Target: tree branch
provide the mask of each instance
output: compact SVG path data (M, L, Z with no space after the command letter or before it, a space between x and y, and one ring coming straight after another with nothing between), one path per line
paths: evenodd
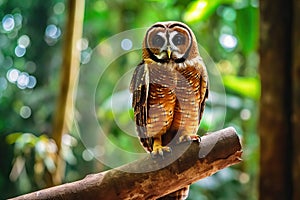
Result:
M201 179L211 175L224 168L240 162L242 153L240 141L234 128L227 128L201 137L200 145L195 141L191 145L187 142L176 145L173 149L172 153L167 155L163 158L160 157L153 159L150 155L131 163L122 166L118 168L109 170L101 173L88 175L83 179L75 182L69 183L35 192L14 198L15 200L28 199L108 199L112 200L117 199L155 199L163 196Z

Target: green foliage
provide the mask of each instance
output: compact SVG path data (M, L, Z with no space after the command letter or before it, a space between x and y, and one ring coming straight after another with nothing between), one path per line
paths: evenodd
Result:
M38 137L31 133L11 133L6 138L6 142L10 145L14 145L14 159L12 163L12 168L9 176L10 180L18 182L17 187L20 192L29 192L34 189L46 187L48 185L47 181L47 174L53 174L56 169L55 161L57 158L57 146L54 141L46 135L41 135ZM62 157L68 164L72 165L76 164L76 159L73 153L71 148L77 145L77 140L73 137L69 135L64 135L63 139L62 150ZM25 180L25 187L21 183ZM33 168L31 166L33 162Z
M199 0L190 3L186 11L187 12L184 12L183 20L188 23L203 21L209 18L216 10L219 6L225 3L232 3L236 0L216 0L212 1L206 0Z
M224 84L226 88L226 89L230 90L238 95L242 96L243 97L254 98L252 99L258 100L260 96L260 81L258 78L254 77L239 77L231 75L227 75L223 77Z
M257 8L251 6L247 6L247 7L239 9L237 12L237 18L236 24L237 30L236 30L238 35L241 48L241 51L246 55L256 50L258 46L258 40L259 26L258 22L259 12Z
M158 21L175 20L186 22L193 30L200 44L208 53L215 63L224 83L226 94L226 107L222 103L222 91L214 91L209 94L212 100L208 102L201 125L200 134L223 127L234 126L242 138L244 151L242 164L224 170L191 186L190 199L257 199L258 153L258 137L256 132L257 104L260 94L260 81L257 74L258 57L257 53L259 16L258 15L258 1L252 0L181 1L165 0L132 1L86 0L83 40L81 47L81 56L82 68L90 65L93 49L101 42L123 31L138 28L144 28ZM60 0L43 1L29 0L21 3L16 0L0 0L0 81L0 154L1 158L0 173L0 198L6 198L44 187L47 182L43 172L52 172L54 166L52 161L54 154L46 148L55 145L51 139L52 120L58 89L64 31L66 12L66 1ZM107 62L107 54L103 54L96 61L102 74L101 78L92 73L86 80L95 80L98 84L96 88L87 81L85 86L87 90L95 90L95 111L100 125L110 142L127 152L144 152L133 132L134 128L132 124L133 114L129 104L117 103L113 111L110 105L112 99L129 99L128 87L132 70L141 61L141 50L134 50L113 61L105 70L101 69ZM96 155L114 156L114 150L97 140L96 148L86 148L79 137L90 137L93 141L92 129L88 129L80 136L75 127L69 138L65 138L66 146L63 158L68 162L64 181L73 181L83 177L89 173L101 171L109 167L97 161ZM104 53L115 51L116 47L104 48ZM120 160L127 162L129 158L122 156ZM79 120L82 113L76 113ZM22 171L17 170L21 166Z

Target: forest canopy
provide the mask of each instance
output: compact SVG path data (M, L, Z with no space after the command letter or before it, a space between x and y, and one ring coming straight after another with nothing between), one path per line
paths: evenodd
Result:
M260 97L260 82L257 70L259 59L258 51L259 13L257 0L226 0L210 1L206 0L188 1L158 0L136 1L114 0L86 0L85 4L82 39L78 43L77 47L80 51L80 76L75 107L74 124L70 132L62 137L62 158L67 163L62 182L70 182L82 178L88 174L102 171L132 161L135 157L124 155L106 163L98 161L97 156L113 157L115 152L113 147L117 146L123 151L134 153L144 152L136 137L132 119L133 113L130 104L129 82L134 68L141 62L141 44L146 28L159 21L181 21L189 25L195 34L200 48L200 53L207 65L211 80L212 90L199 131L199 135L233 125L241 136L245 147L242 164L222 170L216 174L192 185L188 199L257 199L258 166L259 158L258 148L259 142L256 127L258 111L257 103ZM56 166L54 160L57 148L52 136L54 119L60 83L65 38L68 8L68 1L58 0L41 1L29 0L22 2L15 0L0 0L0 129L0 198L6 198L37 190L48 186ZM111 145L103 144L97 136L93 127L82 126L81 119L89 114L84 112L90 106L94 109L97 122ZM93 95L89 102L85 94Z

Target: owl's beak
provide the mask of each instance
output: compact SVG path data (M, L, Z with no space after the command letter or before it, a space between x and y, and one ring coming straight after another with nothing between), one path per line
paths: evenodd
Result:
M167 51L168 59L172 58L171 57L171 52L172 54L171 49L170 47L167 47Z

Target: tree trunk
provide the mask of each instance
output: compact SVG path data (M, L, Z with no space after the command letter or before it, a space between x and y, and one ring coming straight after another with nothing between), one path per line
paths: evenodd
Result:
M300 185L300 37L299 39L300 33L300 0L293 0L293 33L292 37L293 53L293 65L292 76L293 92L292 90L293 96L293 112L292 116L293 144L293 200L300 200L300 189L299 191Z
M259 193L260 199L266 200L285 199L292 199L292 149L292 135L293 131L291 122L293 101L292 103L293 83L291 79L292 65L292 2L284 0L265 0L260 2L260 12L261 16L260 31L261 40L260 53L261 62L260 63L260 71L262 90L260 104L260 117L259 121L260 143L260 182ZM296 136L296 131L293 135ZM299 99L297 103L299 106Z
M66 27L64 37L64 47L63 60L61 72L60 89L54 118L53 131L53 137L58 147L58 154L56 161L56 166L57 166L55 174L53 176L53 185L61 184L64 175L65 167L65 161L62 160L60 153L61 146L61 142L63 134L68 134L69 130L71 129L74 112L74 107L73 98L75 97L77 85L77 81L79 73L80 59L80 51L76 46L82 35L83 20L84 12L84 0L68 0L68 14Z

